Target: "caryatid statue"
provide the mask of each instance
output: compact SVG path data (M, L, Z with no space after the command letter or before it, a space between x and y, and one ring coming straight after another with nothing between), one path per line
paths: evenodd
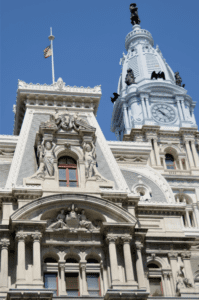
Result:
M39 146L38 147L39 164L39 168L36 173L36 177L44 177L46 172L49 176L53 176L54 174L54 167L53 165L55 156L54 154L54 150L56 146L57 145L50 140L43 140L41 145Z
M130 16L131 22L132 25L140 24L141 21L140 20L138 14L138 8L136 7L136 3L132 3L129 8L131 13L131 18Z
M84 157L86 172L86 177L87 179L92 177L94 176L97 178L101 178L101 176L98 171L97 168L96 163L97 165L96 158L96 154L95 147L93 143L94 142L83 142L82 148L83 148Z

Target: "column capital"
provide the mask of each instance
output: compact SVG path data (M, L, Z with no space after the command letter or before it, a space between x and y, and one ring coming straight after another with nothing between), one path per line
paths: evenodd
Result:
M64 268L65 270L65 261L58 261L58 264L61 269L63 269Z
M16 237L17 240L25 240L27 237L28 236L27 233L23 232L17 232Z
M43 235L39 232L38 232L31 234L31 235L33 239L33 241L40 241L40 240L42 236Z
M189 251L185 251L187 252L183 252L182 251L181 256L183 260L186 259L190 259L191 257L191 252Z
M10 244L10 243L9 239L4 238L2 239L1 240L1 244L0 244L2 249L8 249L8 247Z
M113 234L108 234L106 238L106 241L109 243L116 243L117 239L118 241L118 236Z
M179 253L175 252L172 251L168 253L168 256L170 260L173 259L173 260L177 260L178 256L178 254Z
M85 261L81 261L80 263L80 267L84 272L86 270L86 266L87 262Z
M143 243L140 241L136 241L135 244L137 250L141 250L143 247Z
M132 239L132 236L129 234L123 234L125 235L121 236L122 243L125 244L123 243L128 243L129 244Z

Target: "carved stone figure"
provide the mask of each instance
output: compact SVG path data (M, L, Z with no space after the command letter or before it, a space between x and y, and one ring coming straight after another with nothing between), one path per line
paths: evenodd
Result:
M131 23L132 25L139 24L140 24L141 21L140 20L138 14L138 8L136 7L136 3L132 3L129 8L131 13L131 18L130 16Z
M82 210L80 215L78 216L80 221L79 223L81 227L85 228L90 229L93 227L91 221L88 220L85 215L85 210Z
M38 149L39 165L40 163L39 168L34 177L40 178L44 178L47 173L49 176L53 176L54 174L54 167L53 165L55 156L54 155L54 150L56 146L57 145L50 140L43 140L42 144L40 146L39 145L37 151Z
M52 222L48 229L59 230L57 231L63 230L67 230L65 229L71 230L80 228L84 228L88 230L95 229L99 229L101 225L102 221L100 220L94 220L93 223L89 220L87 218L85 214L85 210L81 210L81 213L77 213L79 209L73 204L68 208L68 213L66 214L64 213L64 209L62 209L60 213L57 215L56 220L50 221Z
M98 171L96 165L96 154L95 147L93 143L94 142L83 142L82 149L83 147L84 156L86 171L86 178L88 179L94 176L95 176L97 180L97 178L101 178L101 176Z
M176 289L179 293L180 289L187 288L191 288L192 286L192 284L188 278L186 278L183 270L184 267L181 265L179 270L177 272L176 287Z
M65 221L65 217L64 210L62 209L60 214L58 214L57 219L56 217L57 221L53 223L47 228L51 229L50 228L56 229L63 228L68 228L68 226L66 225L64 221Z
M160 72L156 73L154 70L151 75L151 79L156 79L161 78L165 80L165 76L164 72Z
M176 85L177 85L184 88L185 86L185 84L182 84L182 80L179 74L179 72L175 72L174 76L175 74Z
M79 219L77 213L77 209L78 211L77 207L73 206L75 205L73 203L72 206L68 208L69 214L66 215L66 219L65 220L68 226L74 228L78 228L79 226Z
M132 84L135 84L135 77L132 69L130 67L127 71L127 76L126 74L125 82L128 86Z

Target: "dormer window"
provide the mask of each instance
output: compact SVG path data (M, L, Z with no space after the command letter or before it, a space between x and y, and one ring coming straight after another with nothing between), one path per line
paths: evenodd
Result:
M59 186L64 187L78 187L78 180L77 167L77 163L72 157L66 156L62 156L58 161L59 179Z

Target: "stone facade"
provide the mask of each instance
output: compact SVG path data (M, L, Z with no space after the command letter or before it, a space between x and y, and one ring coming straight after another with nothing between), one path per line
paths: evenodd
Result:
M19 80L15 113L14 136L0 136L0 226L1 264L0 299L61 299L78 297L82 298L119 299L199 299L199 155L199 137L193 111L195 104L184 88L176 84L174 74L163 58L159 48L154 49L152 35L135 23L132 31L127 35L125 43L127 52L120 61L123 67L118 89L118 97L113 106L112 129L116 134L118 141L107 141L104 136L96 119L96 115L101 96L101 87L87 88L66 86L61 78L53 85L33 85ZM163 74L155 79L151 79L151 72Z

